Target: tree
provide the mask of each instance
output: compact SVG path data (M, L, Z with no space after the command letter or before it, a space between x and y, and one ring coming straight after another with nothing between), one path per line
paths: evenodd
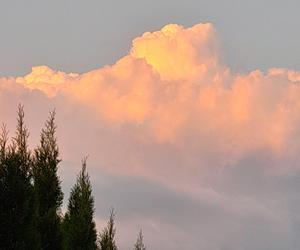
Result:
M72 188L69 200L67 213L66 213L63 226L65 239L64 242L64 249L80 250L84 249L88 250L92 250L97 249L97 235L95 223L93 218L94 214L94 199L92 195L92 189L88 173L86 171L86 157L82 163L82 169L77 178L77 181L73 188Z
M22 106L19 106L17 124L16 135L11 145L7 146L7 132L4 126L2 130L1 142L0 171L0 198L1 202L0 211L0 249L39 249L39 236L36 227L36 213L37 209L32 180L31 170L32 166L31 155L28 149L28 144L27 142L29 134L24 122L24 111Z
M7 148L8 136L8 132L5 124L3 124L1 128L0 141L0 164L2 163L5 158L5 156Z
M134 250L146 250L146 247L143 242L143 236L142 231L141 229L138 235L138 237L134 247Z
M45 124L45 128L42 130L40 138L40 145L35 149L33 173L35 190L38 202L38 228L41 238L41 249L49 249L53 250L62 248L62 237L60 228L60 208L62 204L63 196L58 175L57 176L58 165L60 161L59 156L59 151L55 134L56 133L55 116L55 111L49 113L51 114Z
M111 209L110 216L107 226L102 232L100 235L99 243L100 247L100 250L117 250L117 247L115 241L115 234L116 232L114 220L115 216L115 214L113 209Z

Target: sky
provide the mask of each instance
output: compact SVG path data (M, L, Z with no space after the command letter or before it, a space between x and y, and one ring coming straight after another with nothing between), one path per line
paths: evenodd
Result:
M92 180L96 209L95 217L99 231L105 226L111 205L116 209L117 241L120 250L131 249L136 239L138 231L142 228L148 249L159 250L254 250L297 250L300 246L300 200L299 196L300 182L299 154L300 150L300 73L299 48L300 36L297 30L300 19L298 14L299 4L295 1L117 1L43 1L29 0L25 1L0 1L0 119L7 124L12 137L16 123L15 116L18 103L24 104L30 136L30 145L37 145L40 131L51 109L57 110L58 140L63 161L59 169L66 201L70 190L80 169L81 158L88 155L88 170Z
M154 31L169 23L177 23L188 27L201 22L212 22L217 29L226 62L237 71L247 71L259 68L265 70L272 67L287 67L299 70L299 50L300 35L297 31L300 18L298 14L299 4L298 0L287 0L283 1L273 0L254 0L250 1L240 0L227 0L223 1L213 0L164 0L160 1L130 0L125 1L79 0L29 0L25 1L11 0L1 0L0 17L1 42L0 51L0 76L18 76L30 72L31 67L35 65L47 65L55 69L71 72L83 72L100 67L107 64L112 64L127 53L130 48L131 40L147 31Z

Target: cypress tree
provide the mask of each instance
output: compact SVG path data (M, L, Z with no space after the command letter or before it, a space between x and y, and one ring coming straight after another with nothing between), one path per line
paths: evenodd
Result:
M100 235L99 243L100 249L101 250L117 250L117 247L115 241L115 237L116 231L114 219L115 218L115 214L113 209L111 209L110 216L107 226L106 226Z
M55 111L51 112L49 117L45 124L45 128L42 130L40 138L40 145L36 148L34 156L34 166L33 170L34 178L34 185L38 203L38 227L41 238L41 248L46 249L53 250L62 248L62 237L60 227L60 208L62 204L63 196L58 175L57 176L58 165L60 161L59 156L59 150L57 144L57 140L55 135L56 131L55 118Z
M39 249L39 236L36 227L36 210L37 212L36 202L32 180L31 170L32 164L31 155L28 149L28 144L27 142L29 134L24 123L24 111L22 106L19 106L18 113L17 126L16 135L11 145L7 146L7 133L5 129L2 130L1 146L0 175L0 198L1 202L0 211L0 249Z
M7 148L8 136L8 132L5 124L3 124L1 128L0 139L0 164L2 163L5 158L5 156Z
M8 216L12 201L12 197L9 197L8 190L10 190L8 177L9 173L8 164L8 151L7 147L8 133L4 124L1 129L0 142L0 199L2 203L0 207L0 249L4 249L10 247L12 244L13 239L13 235L11 235L11 228L10 224L11 216Z
M138 237L134 247L134 250L146 250L146 247L143 242L143 236L142 231L141 229L138 235Z
M92 189L90 181L89 176L86 170L86 159L84 159L82 163L82 169L77 178L77 181L73 188L72 188L68 204L68 208L67 212L65 216L64 223L63 227L65 240L64 241L64 248L70 250L92 250L97 249L97 235L95 223L93 218L94 214L94 199L92 195Z

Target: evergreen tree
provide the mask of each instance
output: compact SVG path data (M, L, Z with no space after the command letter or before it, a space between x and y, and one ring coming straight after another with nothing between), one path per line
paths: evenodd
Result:
M61 190L60 181L57 175L58 165L60 161L59 156L59 151L55 134L56 130L55 119L55 111L51 112L49 117L45 124L45 128L41 131L40 144L35 151L33 172L34 178L34 185L38 203L38 228L41 238L41 248L46 249L53 250L62 248L62 237L60 227L60 209L63 198L63 194Z
M7 148L8 136L8 132L5 124L3 124L1 128L0 139L0 164L2 163L5 158Z
M23 107L19 105L16 136L13 140L12 145L7 146L7 133L5 129L2 129L0 167L0 199L1 203L0 210L0 249L39 249L39 236L36 227L36 201L34 193L34 189L32 183L31 167L32 167L31 155L29 151L27 142L29 134L24 123L24 114Z
M86 159L83 159L82 169L77 178L77 182L72 189L71 192L68 205L68 210L65 216L63 227L64 231L64 248L70 250L92 250L97 249L97 234L95 224L93 217L94 215L94 199L92 195L92 189L88 173L86 171Z
M134 250L146 250L146 247L143 242L143 236L142 231L141 229L138 235L138 237L134 247Z
M106 229L105 227L100 236L99 242L100 250L117 250L117 247L115 241L115 234L116 232L114 220L115 216L114 210L112 208L111 210L110 217Z

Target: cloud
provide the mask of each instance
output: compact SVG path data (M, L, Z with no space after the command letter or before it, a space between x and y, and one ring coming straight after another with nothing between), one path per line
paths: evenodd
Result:
M293 209L300 207L294 199L293 182L299 177L300 117L300 72L287 69L271 69L266 72L258 70L244 74L235 73L218 58L220 54L217 36L212 24L198 24L190 28L170 24L155 32L147 32L133 40L130 52L114 64L82 74L60 72L45 66L34 67L28 75L15 78L0 78L0 113L2 121L8 121L9 128L13 131L15 108L19 102L24 103L28 114L27 119L32 132L32 145L37 142L40 128L49 109L56 107L58 115L59 136L63 157L66 161L80 161L79 156L89 152L96 193L101 197L103 187L97 176L105 170L116 179L107 178L116 185L107 187L113 195L105 200L117 201L123 212L122 221L133 219L132 211L144 218L154 243L158 239L155 235L160 227L170 231L171 237L179 237L185 242L191 240L190 250L204 246L208 249L291 249L299 243L291 236L300 225ZM117 192L123 188L128 200L122 200ZM65 171L62 175L66 181L71 174ZM194 234L199 230L204 236L199 238ZM166 249L177 249L173 246L166 245ZM147 208L157 203L157 209ZM140 204L132 202L137 196ZM183 213L187 216L187 222L181 217ZM130 194L137 190L135 197ZM234 243L237 234L240 238ZM77 172L70 167L71 173ZM189 231L190 223L193 230ZM213 233L217 227L218 233Z
M111 66L107 66L84 74L69 74L51 69L46 66L33 67L32 72L24 77L19 77L14 81L30 90L40 90L50 98L62 96L86 108L103 122L114 125L135 127L138 139L142 142L163 144L168 143L188 159L183 159L193 161L194 151L201 151L204 163L215 158L214 165L222 166L237 161L247 153L258 150L269 150L278 156L297 152L299 143L290 141L298 131L299 115L300 73L285 69L271 69L265 73L258 70L245 75L234 74L227 66L220 64L217 38L212 24L199 24L187 29L175 24L170 24L155 33L146 32L140 37L134 39L130 53Z
M205 24L199 24L189 29L185 29L181 26L174 24L167 25L159 31L151 33L149 32L143 34L143 36L134 39L130 55L131 54L134 58L140 58L145 60L160 76L162 80L172 81L173 80L186 80L193 79L197 76L202 76L215 67L218 62L218 58L216 54L217 45L213 27L210 23Z
M72 80L78 76L78 74L71 73L69 74L59 71L56 72L50 68L46 66L35 66L37 67L32 67L32 72L26 76L24 77L20 77L16 78L16 82L23 85L28 88L33 90L37 89L40 90L45 93L48 97L52 97L56 95L60 90L62 90L67 83L68 81Z

